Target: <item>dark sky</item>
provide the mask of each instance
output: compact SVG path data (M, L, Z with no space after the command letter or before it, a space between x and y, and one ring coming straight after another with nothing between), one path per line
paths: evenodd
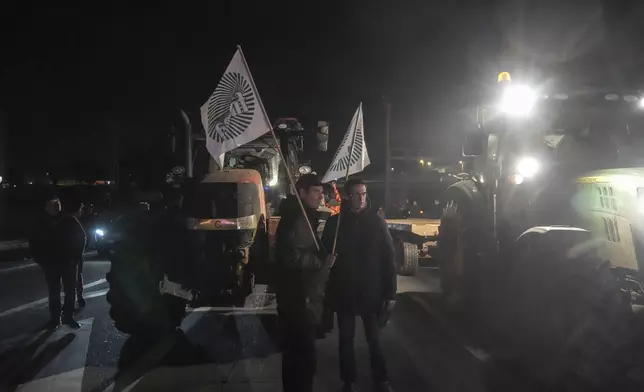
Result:
M393 138L396 144L427 147L438 155L457 154L462 128L468 126L481 80L493 81L500 67L538 68L547 74L553 72L626 83L628 71L642 69L642 6L635 0L528 1L514 0L479 1L375 0L337 1L189 1L118 2L114 1L35 5L26 2L2 3L2 105L9 115L12 165L38 171L47 166L98 167L110 158L110 142L115 130L121 130L124 153L153 164L157 155L155 148L162 145L180 107L187 111L195 124L199 124L198 108L212 92L238 44L243 47L262 99L272 120L280 116L297 116L309 129L319 120L330 120L334 150L359 102L364 102L367 142L377 163L382 151L382 95L390 97L394 106Z

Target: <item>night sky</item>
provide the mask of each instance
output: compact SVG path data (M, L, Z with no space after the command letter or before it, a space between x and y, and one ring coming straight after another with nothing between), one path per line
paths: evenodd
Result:
M542 75L582 79L586 82L606 81L619 85L641 83L644 73L642 28L643 6L636 0L528 1L508 0L486 1L369 0L351 1L194 1L119 2L115 1L36 5L18 1L2 3L1 109L7 113L10 150L9 163L13 173L48 170L104 172L112 154L115 135L120 135L120 158L129 165L153 169L163 158L161 152L173 123L178 125L178 109L184 109L199 127L198 109L216 86L237 45L242 45L269 117L296 116L310 129L320 120L331 121L332 150L336 148L359 101L364 103L367 142L375 165L382 163L383 95L393 102L393 140L397 145L422 146L447 159L457 160L461 131L470 124L481 83L494 81L499 68L539 69Z

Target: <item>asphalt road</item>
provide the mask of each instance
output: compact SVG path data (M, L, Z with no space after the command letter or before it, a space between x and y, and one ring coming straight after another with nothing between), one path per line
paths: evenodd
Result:
M0 264L0 390L43 391L182 391L205 390L270 392L281 390L280 375L280 357L276 339L276 319L275 306L270 295L259 293L253 299L267 299L267 305L261 308L196 310L190 313L182 325L183 331L160 342L137 341L115 330L109 317L105 295L107 287L104 278L110 264L102 259L86 262L85 271L88 305L76 315L83 327L75 332L64 326L54 332L43 331L41 327L48 319L44 279L38 268L26 262ZM476 346L476 326L462 324L445 316L436 304L437 280L430 268L422 268L417 277L400 277L398 300L391 323L384 329L382 339L392 384L395 390L408 392L419 391L539 391L532 383L493 361L487 351ZM316 391L339 391L341 387L337 362L337 335L335 331L318 342L318 370L316 378ZM360 390L371 390L368 353L363 334L358 329L356 346Z

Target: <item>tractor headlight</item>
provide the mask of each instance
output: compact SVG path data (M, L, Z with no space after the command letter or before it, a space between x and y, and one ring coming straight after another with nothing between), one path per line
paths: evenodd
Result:
M505 114L515 116L528 116L536 104L538 98L537 94L531 87L524 85L510 85L505 88L502 95L499 109Z
M95 233L98 237L104 237L105 233L106 232L102 229L97 229L96 228Z
M518 160L516 168L517 174L518 174L525 178L530 178L537 174L540 168L539 162L535 158L529 157L525 157Z

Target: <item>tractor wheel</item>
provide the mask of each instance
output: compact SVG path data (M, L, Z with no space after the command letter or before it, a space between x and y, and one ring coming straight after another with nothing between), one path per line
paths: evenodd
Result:
M110 315L114 322L116 328L122 332L135 336L159 336L177 330L186 314L186 303L183 299L167 295L162 295L158 289L163 275L153 270L143 257L137 260L128 257L128 260L119 259L118 253L112 255L112 266L106 277L109 284L107 300L110 305Z
M440 270L441 290L443 298L448 309L455 312L462 312L468 310L476 310L479 301L484 301L482 294L486 292L490 283L494 277L489 267L483 268L482 247L486 238L484 220L481 216L481 212L476 210L476 206L462 192L452 192L452 196L447 201L438 231L437 251L438 263Z
M405 276L414 276L418 272L419 260L418 248L415 244L404 242L401 240L397 240L394 244L395 247L396 259L398 267L398 274Z
M510 343L517 351L517 360L537 378L554 388L578 388L582 386L602 389L624 376L619 374L625 368L622 354L633 337L633 317L629 304L625 302L608 263L588 257L573 259L565 257L531 257L518 263L513 272L514 285L512 306L509 310L514 316L514 325L508 327L508 337L512 339Z

